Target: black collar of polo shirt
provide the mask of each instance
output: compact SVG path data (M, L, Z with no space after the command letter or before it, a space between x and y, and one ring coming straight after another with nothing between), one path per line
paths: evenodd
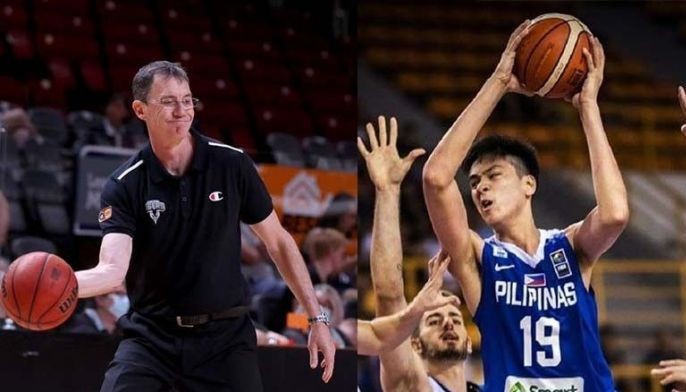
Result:
M190 131L194 141L194 145L193 156L191 164L191 168L198 171L206 170L207 164L207 156L208 150L207 140L200 134L196 130L191 128ZM150 162L150 173L151 177L154 182L161 182L170 179L176 179L180 178L172 175L166 170L154 153L154 152L150 143L146 147L144 152L146 160Z

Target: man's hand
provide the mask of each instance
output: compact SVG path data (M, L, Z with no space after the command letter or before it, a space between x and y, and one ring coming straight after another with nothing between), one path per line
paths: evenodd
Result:
M681 109L685 117L686 115L686 92L682 86L678 86L678 97ZM686 124L681 125L681 131L685 136L686 134Z
M524 89L517 77L512 73L516 55L516 51L521 41L530 31L531 21L527 19L514 30L509 39L506 48L502 54L499 62L492 76L496 80L500 82L505 87L507 92L514 92L533 97L534 93Z
M660 385L666 385L676 383L676 389L672 391L682 392L686 392L686 361L681 359L674 359L670 360L664 360L659 362L659 367L651 370L651 377L660 378Z
M451 304L455 306L459 306L461 301L455 296L442 296L441 291L443 280L443 276L451 260L447 253L442 250L429 261L429 279L420 291L414 298L408 307L414 312L422 314L426 311L439 308L446 305Z
M582 88L580 92L575 94L570 98L566 98L567 101L572 103L574 107L578 109L585 104L593 104L597 103L598 93L603 80L605 60L604 50L600 42L597 37L591 37L590 40L592 54L584 47L583 52L588 68L588 72Z
M318 352L321 351L324 357L320 366L324 368L324 372L321 379L326 383L328 383L332 376L335 362L335 355L336 349L328 326L323 323L318 322L311 325L308 341L308 348L310 356L310 366L312 369L316 368L319 362L319 356Z
M366 124L366 129L369 139L371 151L368 150L360 137L357 140L358 149L365 160L370 177L375 186L379 190L394 186L399 186L410 168L415 159L425 153L425 149L414 149L404 158L400 158L396 147L398 128L396 119L391 116L390 123L390 138L387 133L385 116L379 116L378 121L379 125L378 140L375 131L374 126L370 123Z

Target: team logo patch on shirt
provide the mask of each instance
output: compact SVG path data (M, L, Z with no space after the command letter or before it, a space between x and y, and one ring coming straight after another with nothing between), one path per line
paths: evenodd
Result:
M108 206L104 208L99 212L98 219L99 223L102 223L106 221L111 218L112 214L112 206Z
M215 192L210 193L209 198L210 201L216 202L224 199L223 194L223 193L219 191L215 191Z
M156 224L162 212L166 211L166 207L164 202L157 200L148 200L145 204L146 210L153 221Z
M525 274L524 278L524 282L525 286L530 287L545 287L546 285L546 278L544 273L538 273L534 274Z
M568 260L564 251L564 249L560 249L551 253L550 256L556 274L559 279L565 278L571 276L572 274L570 266Z

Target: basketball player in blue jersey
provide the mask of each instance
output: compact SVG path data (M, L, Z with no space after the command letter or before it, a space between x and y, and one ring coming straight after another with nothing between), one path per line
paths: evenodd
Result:
M533 147L516 140L498 136L485 138L472 145L478 133L503 95L509 92L524 92L512 71L516 48L528 31L528 20L514 31L495 71L444 136L430 156L423 170L424 195L433 227L443 247L453 259L449 269L461 284L466 304L483 336L482 353L487 392L561 391L570 392L614 392L612 377L599 342L596 301L590 284L593 267L600 256L612 246L627 224L629 213L626 190L602 124L597 97L602 80L605 59L602 47L596 37L591 40L591 51L585 50L584 54L589 70L581 91L568 99L578 111L589 151L595 195L597 204L584 219L561 230L539 230L532 216L532 200L537 189L538 165ZM454 177L461 166L468 173L472 199L483 220L494 230L495 235L485 240L469 229L465 207Z
M402 270L402 251L399 216L400 186L415 159L425 152L421 149L414 149L404 159L399 156L396 146L398 129L395 118L390 119L390 134L387 130L386 118L379 116L378 139L373 125L367 124L366 128L369 139L369 150L358 137L358 148L365 162L376 193L370 262L376 305L376 317L385 316L402 311L408 307L404 294ZM424 313L411 339L407 339L392 350L380 353L382 390L397 392L465 392L478 391L478 387L466 381L464 369L465 360L471 351L471 343L464 325L461 310L452 303Z

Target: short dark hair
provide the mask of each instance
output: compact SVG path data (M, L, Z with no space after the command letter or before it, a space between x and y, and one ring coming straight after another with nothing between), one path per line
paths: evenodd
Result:
M526 174L531 175L538 181L539 171L539 167L536 150L532 145L527 142L507 136L495 134L487 136L474 143L468 152L461 166L462 170L468 175L473 164L485 157L499 157L504 158L511 157L521 162L521 165L513 163L518 174L521 176Z
M145 101L147 97L155 75L162 75L168 78L170 77L188 82L190 81L184 68L178 63L174 63L167 61L154 61L140 68L134 77L132 83L132 87L133 99L138 100Z
M412 335L410 336L413 338L417 338L420 336L422 323L420 322L413 331ZM458 297L459 300L459 296L447 290L442 289L439 294L445 297Z

